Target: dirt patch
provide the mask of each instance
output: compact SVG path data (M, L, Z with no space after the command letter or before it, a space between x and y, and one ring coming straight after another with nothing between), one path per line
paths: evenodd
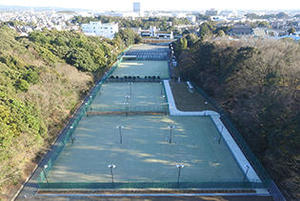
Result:
M209 110L216 111L216 109L200 94L194 89L189 89L188 85L184 82L180 82L180 83L172 81L170 81L170 84L175 101L176 106L178 110L185 111L198 111Z

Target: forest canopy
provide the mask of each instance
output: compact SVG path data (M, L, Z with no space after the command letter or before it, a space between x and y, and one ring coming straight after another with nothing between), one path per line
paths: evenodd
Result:
M47 150L47 146L52 143L81 101L89 89L111 65L124 48L135 43L139 42L139 36L129 29L121 30L113 40L106 39L101 37L88 37L80 33L68 31L63 31L47 30L31 32L28 37L19 36L17 32L3 24L0 28L0 139L0 201L3 195L7 194L23 179L26 168L30 165L31 161L35 161Z
M300 44L289 40L276 40L268 39L250 38L235 40L231 40L224 36L218 37L212 35L195 39L195 36L189 38L187 34L185 37L174 42L175 54L178 60L177 76L180 76L184 80L191 80L206 91L213 98L228 112L241 133L255 153L260 159L271 174L273 178L279 185L288 198L296 200L299 194L300 144Z

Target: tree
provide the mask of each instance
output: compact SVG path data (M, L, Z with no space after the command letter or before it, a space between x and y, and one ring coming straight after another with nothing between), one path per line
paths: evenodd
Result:
M133 31L132 29L128 28L126 29L122 29L117 33L115 37L120 37L120 38L125 44L127 46L134 44L140 40L140 36Z
M183 79L187 79L192 81L203 89L218 101L223 109L227 110L252 149L262 160L270 172L281 186L285 186L285 190L293 200L297 200L297 196L300 190L298 186L299 175L295 174L300 167L298 161L300 154L300 104L298 95L300 71L298 63L300 62L300 47L298 43L285 41L278 41L274 44L272 40L264 39L250 39L243 41L232 41L224 38L219 40L210 39L206 40L199 40L191 47L187 50L181 52L178 57L178 73Z
M270 26L270 24L266 21L262 21L258 23L258 27L260 27L269 28Z
M86 50L82 48L77 48L79 49L72 49L66 56L66 62L71 65L73 65L79 69L79 70L86 71L94 72L96 71L98 67L95 64L91 57L90 53L86 51Z
M181 38L180 41L180 48L183 49L187 49L187 39L185 38Z
M294 34L296 31L297 30L293 27L292 27L287 30L287 31L289 35Z
M260 16L254 13L248 13L244 15L246 16L246 17L250 19L260 19Z
M224 37L226 35L224 31L223 30L219 30L217 33L217 36L220 37Z
M28 69L30 70L26 70L28 71L24 73L23 78L25 80L29 83L35 84L38 83L39 79L39 74L35 71L31 69Z
M190 31L187 29L185 29L182 33L182 35L185 35L190 34Z
M28 90L30 85L29 84L26 80L20 79L18 79L15 84L15 87L20 90L24 92L27 92Z
M201 39L202 39L204 38L212 35L212 27L211 25L207 23L203 23L202 25L201 23L199 34Z
M276 16L278 19L282 19L290 17L285 13L283 12L278 12L280 13L276 14Z
M134 40L134 43L137 44L141 43L142 41L142 37L139 35L137 35Z
M187 47L191 47L199 38L194 34L192 33L185 36L185 37L187 41Z

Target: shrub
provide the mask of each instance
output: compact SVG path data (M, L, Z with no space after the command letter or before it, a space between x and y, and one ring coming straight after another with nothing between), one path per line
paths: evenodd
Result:
M29 83L34 84L38 83L39 79L39 75L36 71L29 69L31 70L29 70L23 75L23 79L27 81Z
M20 79L18 79L15 84L16 89L18 89L24 92L27 92L29 88L30 85L29 84L26 80Z
M98 68L91 57L90 53L86 51L86 50L82 48L77 48L79 49L72 49L66 56L66 62L71 65L73 65L82 71L86 71L95 72L97 69Z

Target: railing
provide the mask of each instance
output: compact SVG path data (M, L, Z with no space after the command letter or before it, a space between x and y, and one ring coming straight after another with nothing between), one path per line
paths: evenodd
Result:
M64 148L67 142L68 142L79 122L86 113L87 109L95 98L101 87L101 86L105 81L113 72L119 65L122 61L122 57L125 53L127 51L131 48L129 47L117 57L117 61L116 62L112 64L112 66L108 72L100 79L96 82L95 86L91 89L89 93L85 98L80 106L74 113L72 117L67 124L60 133L54 144L39 165L40 166L38 170L40 173L38 178L38 182L39 186L43 184L44 182L48 181L47 176L48 172L52 169L54 163L58 156Z
M53 188L54 189L110 189L114 188L121 189L125 188L128 189L142 189L146 188L169 189L179 189L177 188L184 189L246 189L250 190L256 188L263 188L263 185L261 183L247 182L181 182L179 183L175 181L173 182L120 182L116 181L113 183L109 182L74 182L66 183L60 182L56 183L54 182L48 183L44 182L39 184L39 187L43 189Z
M275 200L276 201L285 201L284 197L279 190L274 182L269 175L260 162L251 150L242 136L233 124L229 117L229 116L225 110L224 110L211 98L200 88L195 84L193 83L194 88L213 106L220 115L221 120L242 151L245 156L256 172L262 181L265 188L267 188Z
M158 76L146 76L142 77L138 76L126 76L122 77L116 76L112 76L108 79L106 80L109 82L161 82L161 81L169 78L162 78Z
M88 110L88 112L104 112L105 115L105 111L108 115L109 113L110 112L119 112L123 113L130 112L137 112L138 115L138 112L147 112L152 113L150 112L157 113L163 113L167 114L168 112L168 104L166 103L162 103L158 105L151 105L147 106L131 105L125 106L127 105L121 105L109 106L109 108L105 107L99 107L91 105ZM100 114L102 113L98 113Z

